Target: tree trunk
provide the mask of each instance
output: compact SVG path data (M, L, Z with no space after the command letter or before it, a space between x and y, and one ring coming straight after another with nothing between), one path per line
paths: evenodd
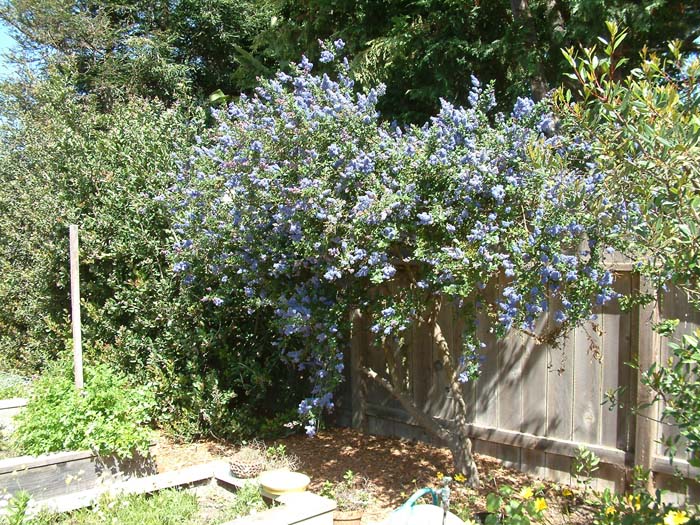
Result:
M392 358L391 352L385 350L388 377L384 377L372 369L362 366L358 368L367 378L378 384L396 399L397 399L413 421L446 445L452 453L455 471L464 475L471 487L478 487L480 483L478 471L472 452L472 444L468 434L467 405L459 379L459 370L438 322L441 301L437 300L424 319L420 319L423 326L432 336L446 382L449 386L451 396L455 403L456 414L452 420L438 419L416 404L413 395L404 379L405 372L396 364L401 360ZM412 351L421 351L415 347Z
M399 401L402 406L415 422L432 435L445 443L450 450L452 455L455 472L463 474L467 479L468 485L475 488L481 485L478 470L473 457L472 444L468 434L466 420L462 414L458 414L453 422L447 422L439 421L417 407L406 393L397 391L387 379L381 377L374 371L364 367L362 371L366 377L380 385Z
M524 34L523 40L526 48L532 54L537 54L537 38L535 26L531 14L528 0L510 0L513 17L515 23L520 23ZM545 76L544 65L539 61L533 65L535 70L531 71L530 85L533 100L538 101L545 97L549 89ZM563 17L557 9L553 27L554 31L563 30ZM548 8L550 12L556 8L555 2L550 0L548 4Z
M469 486L476 488L480 486L480 479L477 466L473 457L472 443L466 431L466 423L463 418L458 417L455 427L447 441L447 445L451 452L454 466L456 471L461 473L467 477Z

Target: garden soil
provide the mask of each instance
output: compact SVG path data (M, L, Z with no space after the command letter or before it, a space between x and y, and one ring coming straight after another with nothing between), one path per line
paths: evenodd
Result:
M452 473L449 449L407 440L365 435L353 429L336 428L319 432L315 438L297 435L266 443L269 445L284 444L288 453L298 456L302 466L300 470L311 477L310 491L318 492L325 480L340 481L346 471L351 470L358 475L366 477L374 486L375 501L365 513L362 524L373 524L387 517L390 512L402 504L416 489L427 486L439 487L438 477ZM548 502L547 523L554 525L586 525L592 522L590 511L580 502L575 489L535 478L503 466L489 457L477 455L477 461L482 479L482 487L475 491L458 482L451 483L453 506L468 507L474 514L484 510L486 495L504 485L511 485L517 491L526 486L534 486ZM207 440L194 443L177 443L165 436L159 436L154 452L159 473L218 459L228 459L237 448L223 441Z

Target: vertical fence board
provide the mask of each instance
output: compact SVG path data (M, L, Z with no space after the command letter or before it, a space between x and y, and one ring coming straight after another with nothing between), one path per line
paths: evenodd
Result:
M651 470L658 434L657 424L658 414L658 408L656 404L646 408L640 409L637 416L635 443L635 464L647 470ZM660 341L656 333L652 329L652 325L658 321L658 308L656 302L639 308L638 358L640 370L645 370L659 360L660 348ZM637 393L637 403L641 405L649 403L653 400L653 395L649 389L642 384L638 376ZM641 293L653 293L653 287L644 278L640 278L638 287ZM654 487L651 481L647 488L652 492Z
M573 440L578 442L591 444L598 443L601 396L601 364L599 360L601 339L598 332L601 327L601 317L598 312L598 317L596 321L591 322L576 330L575 339L574 389L573 393L575 421L573 427Z
M517 334L513 333L499 343L498 351L499 357L499 408L498 428L508 430L520 430L522 423L522 355L520 349L520 339ZM505 455L502 459L506 466L516 467L520 465L520 448L508 447L503 451Z
M539 344L533 337L520 336L522 359L522 419L519 431L535 435L546 435L547 411L547 382L548 376L547 349L543 344ZM522 464L525 471L543 477L547 475L546 462L546 456L544 452L533 450L524 450L522 456ZM541 319L535 329L540 333L547 320Z
M498 411L499 401L497 393L498 374L497 341L495 337L490 331L490 320L484 311L479 314L478 338L485 343L485 347L478 350L482 359L481 373L475 384L476 397L474 421L481 425L494 427L498 426ZM490 301L495 295L495 289L490 286L484 291Z
M675 287L671 287L662 296L659 315L662 320L678 319L679 323L672 339L661 338L660 359L662 364L667 363L672 354L668 346L671 341L679 342L683 335L692 334L700 325L700 313L689 304L685 292ZM667 451L661 440L680 435L677 427L671 425L674 421L670 420L658 425L658 440L656 452L658 456L665 456ZM681 459L687 459L687 454L683 446L685 441L681 438L676 458ZM658 409L663 410L663 404Z
M554 347L547 347L548 356L546 409L547 415L546 436L568 440L572 440L573 421L577 414L573 410L572 404L574 380L577 364L574 360L575 350L575 334L568 334L559 338ZM546 454L547 473L548 477L562 483L570 483L570 459L556 454ZM554 323L550 320L550 328Z
M604 330L601 347L604 351L601 356L602 362L602 383L601 390L603 394L616 388L619 383L620 359L620 347L623 328L620 324L621 315L615 305L607 305L603 310L602 314ZM619 428L618 411L617 407L607 404L600 406L600 443L608 446L616 447L618 443L618 435L623 429Z

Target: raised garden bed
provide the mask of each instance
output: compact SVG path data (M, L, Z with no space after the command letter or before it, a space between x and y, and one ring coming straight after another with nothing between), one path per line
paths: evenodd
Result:
M13 495L20 491L27 491L35 501L42 501L54 497L90 489L135 477L147 476L156 473L155 464L152 459L139 456L121 461L113 456L99 456L90 451L71 451L46 454L39 456L20 456L0 460L0 493L7 493Z
M110 484L104 484L85 490L75 490L65 494L39 500L32 500L29 505L28 513L33 516L41 511L55 513L64 513L93 505L107 494L147 494L170 488L194 488L207 487L207 490L217 489L233 493L250 480L242 480L231 476L228 464L222 460L209 463L195 466L176 471L123 481L116 481ZM291 525L295 524L314 525L331 525L336 505L334 501L307 492L282 495L276 498L276 506L266 511L229 521L227 525L255 524L260 525Z

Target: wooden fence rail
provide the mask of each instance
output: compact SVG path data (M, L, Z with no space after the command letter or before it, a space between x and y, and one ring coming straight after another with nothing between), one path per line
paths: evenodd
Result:
M700 314L689 306L682 292L671 290L661 296L658 305L624 311L616 304L608 304L597 312L597 319L563 337L555 347L537 343L530 337L515 333L500 341L490 334L485 319L480 323L481 338L486 344L480 378L464 387L470 406L470 431L477 451L498 458L507 465L538 476L572 484L571 462L581 444L601 457L601 465L593 486L598 489L608 487L621 491L627 486L632 466L640 465L654 472L656 486L670 491L669 499L679 502L700 500L700 488L693 481L684 487L673 474L679 472L686 478L699 477L700 471L689 466L682 449L671 464L659 442L664 436L677 431L673 427L656 423L659 406L636 412L632 408L649 397L630 362L638 360L642 368L668 359L667 343L651 330L652 323L663 319L680 318L678 335L691 332L700 325ZM370 345L369 320L358 314L354 323L349 388L341 398L346 421L373 433L433 441L383 389L360 378L355 369L359 361L378 371L386 369L383 353ZM454 407L440 370L440 362L430 336L424 329L415 326L407 337L409 378L413 400L436 418L452 418ZM456 352L460 348L462 322L453 306L445 305L440 314L440 324L447 341ZM636 290L646 291L646 285L628 264L615 264L616 290L624 295ZM618 405L605 404L606 393L621 388ZM552 319L544 318L541 323L553 323Z

